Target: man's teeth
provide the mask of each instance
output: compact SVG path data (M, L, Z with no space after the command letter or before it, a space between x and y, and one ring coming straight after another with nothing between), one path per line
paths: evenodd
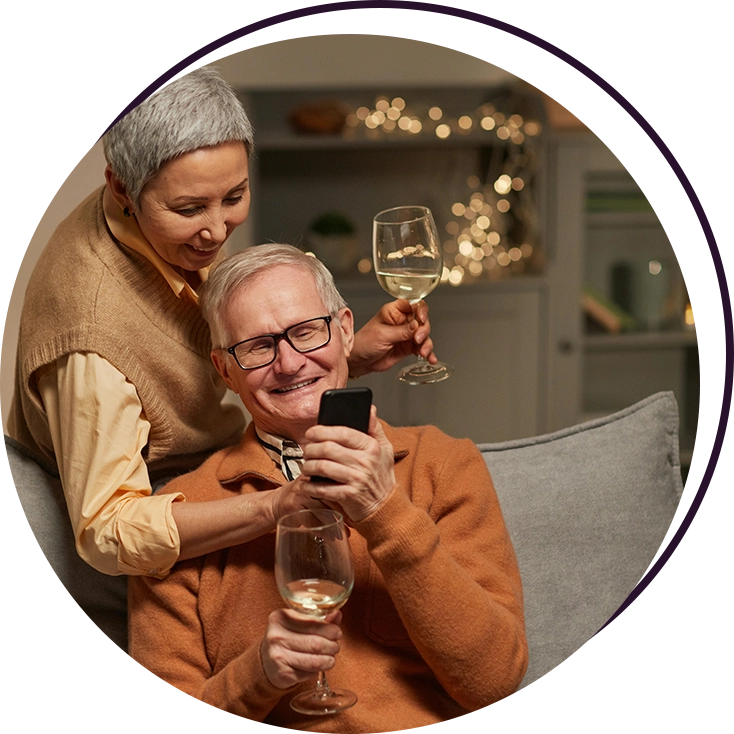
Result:
M296 384L281 388L276 389L275 392L282 393L292 391L313 383L316 379L312 379Z
M203 248L197 247L193 245L190 245L191 248L199 252L206 253L208 253L214 251L218 248L218 245L215 245L209 248Z

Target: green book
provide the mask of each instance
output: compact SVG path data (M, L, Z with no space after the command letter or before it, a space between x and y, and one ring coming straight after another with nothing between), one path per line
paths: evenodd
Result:
M636 326L635 318L593 287L587 285L582 292L582 306L585 313L609 332L614 333L634 330Z

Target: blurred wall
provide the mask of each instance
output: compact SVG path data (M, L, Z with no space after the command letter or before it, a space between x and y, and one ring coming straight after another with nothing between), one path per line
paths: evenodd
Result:
M358 87L385 84L403 84L407 86L497 85L516 78L506 72L481 60L435 45L389 37L344 35L302 38L279 42L225 57L215 64L231 84L239 90L290 88ZM101 144L97 142L71 173L50 204L31 241L17 277L8 312L3 340L0 380L0 395L3 423L7 418L12 393L17 334L24 291L36 261L56 226L90 193L104 182L104 160ZM246 223L236 232L232 247L239 249L249 239ZM121 108L127 102L121 99Z

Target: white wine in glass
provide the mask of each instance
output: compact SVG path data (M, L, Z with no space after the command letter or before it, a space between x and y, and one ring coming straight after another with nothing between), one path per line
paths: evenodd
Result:
M443 268L443 262L438 235L432 213L428 208L420 206L401 206L379 212L373 219L373 259L378 281L384 290L394 297L406 299L413 305L427 296L439 283ZM398 379L412 385L435 383L447 379L453 371L453 367L442 362L432 365L425 359L419 356L416 362L398 372Z
M334 510L314 509L301 511L279 518L276 529L275 574L278 589L286 604L300 613L322 619L330 612L342 607L349 597L354 583L353 561L342 515ZM290 705L297 712L310 715L334 714L353 706L358 697L350 690L330 688L324 673L319 672L315 689L300 693L292 699Z

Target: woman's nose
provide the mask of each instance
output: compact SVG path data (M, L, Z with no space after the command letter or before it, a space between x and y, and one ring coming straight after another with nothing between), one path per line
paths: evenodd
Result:
M224 242L227 237L227 225L223 214L221 211L214 214L210 215L201 232L203 238L218 244Z

